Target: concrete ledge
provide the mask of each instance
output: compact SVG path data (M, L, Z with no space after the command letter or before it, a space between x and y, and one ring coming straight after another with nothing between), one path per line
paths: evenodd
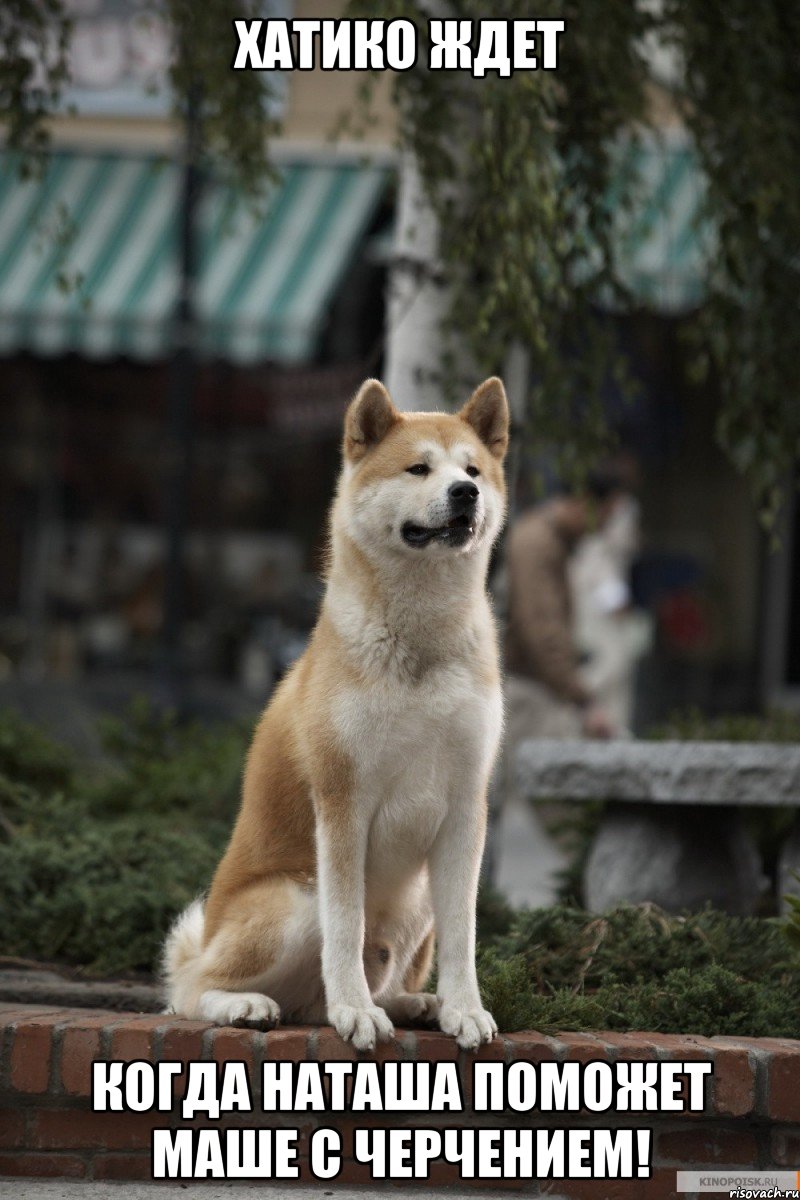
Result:
M64 1007L89 1008L158 1013L164 1006L163 996L158 986L127 981L74 979L67 977L55 970L36 964L17 966L13 959L0 960L0 1003L12 1003L18 1005L34 1005L56 1008Z
M150 1137L153 1127L183 1127L178 1099L183 1093L179 1077L173 1113L93 1113L89 1106L92 1061L99 1059L166 1061L244 1061L249 1066L256 1091L263 1060L353 1060L360 1057L329 1028L282 1027L269 1033L213 1026L161 1016L0 1004L0 1175L110 1180L150 1179ZM457 1119L459 1125L520 1128L543 1123L560 1127L639 1126L654 1129L653 1175L649 1180L502 1181L502 1189L537 1195L547 1191L577 1200L606 1200L611 1194L630 1200L675 1196L676 1169L796 1167L800 1162L800 1043L788 1040L713 1038L642 1033L565 1033L550 1037L526 1031L502 1036L478 1053L490 1061L705 1060L714 1062L713 1082L707 1087L705 1112L687 1115L570 1113L566 1114L474 1113L469 1107ZM347 1156L358 1126L434 1127L453 1123L453 1115L390 1113L377 1118L353 1113L259 1114L257 1103L254 1115L223 1116L214 1126L301 1127L301 1147L316 1125L339 1128ZM457 1061L468 1104L471 1056L459 1051L450 1037L426 1031L405 1031L375 1054L378 1060ZM441 1186L471 1187L458 1177L458 1166L435 1162L425 1191ZM368 1168L347 1157L336 1185L370 1183ZM313 1182L304 1159L299 1183ZM476 1190L485 1189L488 1181L475 1181Z
M717 805L800 806L800 746L763 743L594 741L527 740L521 744L517 757L518 780L527 795L533 799L644 801L667 804Z

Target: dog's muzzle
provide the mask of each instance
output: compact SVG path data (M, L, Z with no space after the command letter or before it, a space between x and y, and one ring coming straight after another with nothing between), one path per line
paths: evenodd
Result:
M402 527L401 533L404 541L412 547L422 548L435 541L458 548L466 544L475 534L477 527L477 505L480 493L478 487L470 481L459 481L448 487L448 506L450 515L444 524L437 526L423 526L407 521Z

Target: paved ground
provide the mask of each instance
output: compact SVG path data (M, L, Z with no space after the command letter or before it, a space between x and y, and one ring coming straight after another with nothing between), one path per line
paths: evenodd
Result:
M527 801L515 799L504 806L498 820L495 848L494 884L514 907L539 907L554 904L556 897L556 873L565 866L565 857L545 829L534 807Z
M335 1200L386 1200L387 1195L399 1194L397 1189L388 1183L381 1188L361 1188L339 1187L321 1182L311 1187L296 1187L285 1183L269 1184L259 1183L215 1184L186 1182L182 1184L147 1183L129 1183L8 1179L0 1179L0 1196L5 1200L146 1200L184 1200L194 1192L203 1200L249 1200L280 1197L286 1200L318 1200L322 1197L331 1197ZM474 1190L433 1192L423 1183L420 1190L411 1191L411 1195L439 1196L444 1200L496 1200L497 1193Z

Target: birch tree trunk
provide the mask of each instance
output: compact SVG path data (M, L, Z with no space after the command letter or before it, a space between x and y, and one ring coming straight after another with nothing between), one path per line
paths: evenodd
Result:
M427 198L413 152L405 150L401 160L397 223L388 283L387 312L388 324L386 358L384 373L386 386L400 409L423 411L443 408L442 390L439 380L441 365L441 322L448 308L449 297L439 256L439 225L437 216Z
M440 383L442 339L441 324L449 309L451 297L439 251L439 221L426 195L413 152L406 150L402 154L396 228L388 281L386 358L384 368L384 381L396 404L407 411L427 411L444 408L443 390ZM503 369L514 424L518 429L523 424L529 369L529 352L520 342L509 345ZM465 346L460 356L462 369L472 362ZM481 381L476 377L469 385L473 389Z

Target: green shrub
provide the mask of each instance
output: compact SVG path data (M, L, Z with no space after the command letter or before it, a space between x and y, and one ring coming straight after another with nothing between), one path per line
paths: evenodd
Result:
M179 726L173 718L160 716L138 701L125 719L104 721L102 731L107 761L78 769L64 750L10 713L0 713L0 927L0 953L59 960L97 974L152 970L157 963L161 942L171 920L193 897L206 888L226 844L235 810L247 731L238 727Z
M788 904L788 911L785 923L785 931L788 939L795 950L800 952L800 896L793 894L788 894L785 898ZM794 880L800 883L800 872L796 871L792 873Z
M66 787L71 781L75 764L71 752L10 709L0 709L0 776L34 786L53 787Z
M786 710L771 710L763 714L726 714L710 717L694 707L685 710L673 712L663 724L653 727L645 736L654 740L796 743L800 741L800 714Z
M562 906L517 913L507 930L485 940L479 968L483 996L503 1029L535 1028L546 1033L559 1029L637 1029L704 1034L800 1036L800 1012L786 997L800 995L800 959L791 952L784 925L776 919L736 918L710 909L682 917L669 916L652 906L625 906L601 916Z
M172 713L160 714L142 699L134 701L124 718L105 718L100 725L102 742L111 764L94 780L89 792L90 805L97 813L132 812L190 813L197 818L214 817L228 819L235 814L244 757L250 732L243 724L207 726L194 722L180 723Z
M661 978L678 968L697 969L719 963L744 976L756 979L773 978L787 960L788 949L781 921L776 919L735 917L710 909L684 916L670 916L651 905L628 905L598 917L576 908L560 907L519 912L508 933L495 940L504 957L523 955L539 990L561 986L592 989L620 979L630 982L645 982Z
M92 974L151 970L158 959L159 947L169 922L208 882L225 843L224 827L220 829L216 847L206 832L172 831L161 825L151 829L140 820L114 819L102 824L86 821L86 813L72 809L73 823L60 829L53 825L7 844L0 844L0 912L3 923L3 953L41 957L83 966Z
M658 981L606 984L590 994L561 988L546 996L526 988L525 965L521 955L508 960L489 952L479 961L482 996L502 1030L535 1029L540 1032L600 1030L692 1033L701 1036L800 1036L800 1021L792 1006L786 1003L787 994L778 987L743 979L721 965L706 966L695 973L687 968L675 969Z

